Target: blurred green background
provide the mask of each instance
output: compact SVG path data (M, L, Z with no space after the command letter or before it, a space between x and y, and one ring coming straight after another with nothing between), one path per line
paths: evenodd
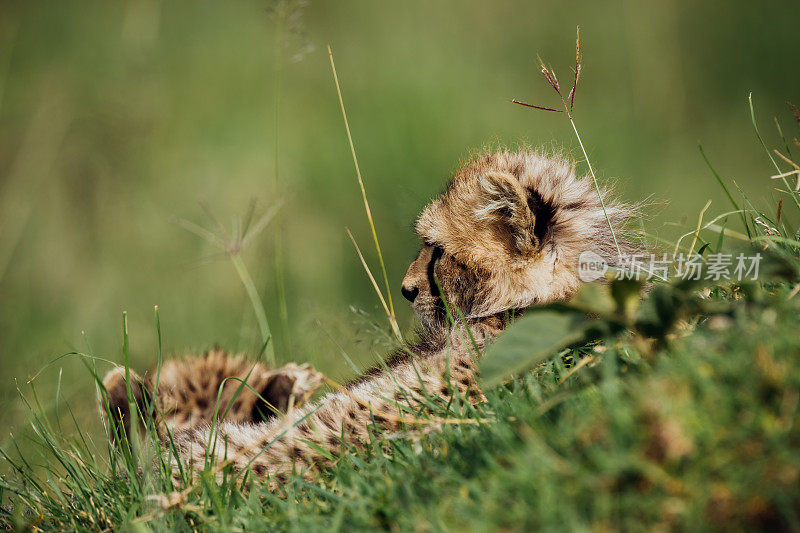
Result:
M753 198L772 203L771 166L750 125L747 95L752 90L762 132L769 144L778 144L773 117L796 136L785 99L800 103L799 2L599 2L447 1L435 2L313 1L290 21L281 40L267 2L136 2L3 2L0 6L0 410L1 442L24 425L25 409L15 389L60 354L91 346L95 355L121 362L121 312L128 311L133 363L141 372L157 357L153 305L160 305L166 354L196 353L214 345L252 353L260 337L248 299L229 260L198 262L218 251L169 220L175 216L211 227L198 202L206 202L223 223L245 213L253 197L264 210L283 197L280 223L269 226L243 254L260 291L275 335L279 361L309 361L340 381L352 375L340 348L363 368L384 350L384 317L344 229L351 228L373 268L377 267L331 75L326 45L332 44L354 139L382 246L401 326L409 330L414 320L399 293L400 281L418 246L411 228L415 216L469 152L488 143L561 147L578 157L577 145L565 116L528 110L506 102L512 97L555 106L555 96L537 72L536 54L551 62L563 81L571 77L576 25L581 27L585 66L576 101L576 120L594 164L605 179L615 178L625 199L656 202L646 226L650 232L669 239L681 230L666 223L693 220L709 198L712 214L729 208L696 149L699 140L722 175L734 178ZM91 376L73 356L46 367L35 381L43 404L52 406L61 372L61 396L70 402L79 418L96 425ZM273 238L282 226L289 334L281 330L276 301ZM276 57L280 57L279 186L275 189L274 111Z

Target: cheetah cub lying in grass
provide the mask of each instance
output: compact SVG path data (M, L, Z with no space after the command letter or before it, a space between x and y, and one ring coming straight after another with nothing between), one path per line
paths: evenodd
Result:
M309 367L291 364L275 371L257 365L249 381L264 399L287 412L273 417L257 397L248 390L237 399L226 418L212 428L210 424L219 385L226 376L246 377L250 364L219 352L169 365L157 390L151 380L133 379L138 400L147 395L155 397L164 425L174 429L173 439L183 465L201 472L207 460L224 461L237 473L249 468L252 473L276 486L293 471L311 474L315 468L330 466L346 444L359 446L368 441L370 427L392 432L412 423L432 398L445 403L456 395L477 403L483 396L475 376L481 349L506 327L510 310L517 316L530 306L568 299L579 289L578 256L589 249L614 266L619 258L598 194L589 178L578 178L571 163L530 151L511 152L503 150L476 157L455 174L444 193L424 209L415 226L423 247L408 269L401 289L424 325L420 339L389 356L385 364L372 369L340 391L327 394L318 401L297 407L320 382L321 377ZM601 189L606 211L624 253L631 247L620 238L634 210L612 198L609 189ZM128 412L124 373L116 370L105 379L111 410L126 425ZM230 382L223 391L223 404L227 405L238 382ZM448 320L445 301L456 321ZM467 332L475 339L476 351Z

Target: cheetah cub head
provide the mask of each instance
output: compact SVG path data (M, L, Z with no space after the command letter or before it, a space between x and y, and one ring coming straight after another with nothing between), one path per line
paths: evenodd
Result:
M411 302L424 327L430 331L441 331L448 323L443 300L460 311L471 323L476 324L509 310L521 310L533 305L569 299L581 284L578 272L579 255L591 250L612 266L618 263L618 252L598 195L590 177L576 177L574 163L530 151L513 152L504 150L485 154L471 160L456 173L443 193L426 207L416 223L416 230L423 244L420 253L410 266L402 282L401 293ZM634 247L624 238L626 223L635 213L635 209L612 198L610 188L599 190L622 253L630 253Z

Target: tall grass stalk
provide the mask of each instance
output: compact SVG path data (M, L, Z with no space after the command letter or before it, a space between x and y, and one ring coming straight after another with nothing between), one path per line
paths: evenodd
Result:
M275 15L276 25L276 34L274 58L273 73L274 82L273 101L273 188L276 199L281 193L279 171L279 122L280 96L282 65L282 51L284 47L285 15L282 11ZM276 227L274 238L274 264L276 293L284 343L290 342L288 312L284 274L284 255L282 235L283 226L280 214L277 214L275 223Z
M230 259L247 293L254 311L261 336L262 342L267 343L271 335L264 307L254 283L244 262L240 254L230 255ZM267 346L266 353L266 358L271 364L275 365L275 355L271 343Z
M361 193L367 218L369 223L383 278L387 294L388 308L384 305L387 313L387 317L394 333L398 340L402 342L402 337L397 323L391 295L391 290L375 227L358 162L347 117L332 51L330 45L327 46L332 71L349 144L352 157L354 162L357 178ZM376 283L374 286L382 302L384 299ZM364 261L364 266L369 270Z
M615 233L606 209L603 196L600 190L598 182L590 160L583 144L581 138L574 121L571 111L567 113L569 120L582 151L593 181L594 186L596 191L613 240L619 257L622 253ZM565 107L566 109L566 103L562 98Z
M232 229L229 233L216 218L207 206L203 206L207 215L215 226L215 231L209 230L189 221L182 219L174 219L173 222L200 237L212 245L220 249L231 261L248 296L255 315L261 337L261 345L266 345L265 358L270 365L275 365L276 360L273 343L269 341L272 337L264 306L251 276L241 255L245 248L251 243L253 238L267 227L277 214L282 204L278 203L270 207L256 223L250 226L250 218L255 207L251 206L250 212L243 224L239 218L235 218Z
M368 265L365 260L363 255L349 228L345 228L348 235L367 274L373 287L377 294L387 316L391 316L391 312L375 279ZM396 327L396 321L390 321L394 331ZM399 331L395 331L395 335L399 337Z
M127 401L128 402L130 426L130 438L127 443L130 447L129 449L132 458L137 457L139 445L138 426L134 421L138 420L139 416L137 406L131 386L130 371L130 353L128 327L127 312L123 312L122 318L123 334L123 347L122 345Z
M621 258L622 253L612 224L608 215L600 187L587 152L575 123L573 114L574 100L582 66L580 50L580 35L578 26L576 33L576 60L572 88L565 98L562 92L554 70L546 66L540 57L538 58L540 66L540 72L558 95L564 109L563 111L556 109L530 104L514 99L510 102L520 105L544 111L565 112L568 118L579 144L588 167L607 223L618 254Z
M284 65L286 61L300 61L305 53L313 50L313 46L305 40L302 18L302 11L309 3L304 0L273 0L267 11L275 22L275 37L273 58L273 188L276 199L281 197L283 191L280 176L280 152L279 148L280 120L281 85ZM276 220L276 229L273 244L274 279L282 337L282 342L287 345L291 344L292 338L289 332L289 315L286 291L285 274L285 251L283 237L284 224L279 214Z
M161 373L163 361L163 353L162 334L158 304L154 308L154 315L157 338L157 358L156 377L154 390L159 390ZM152 416L152 408L150 413Z

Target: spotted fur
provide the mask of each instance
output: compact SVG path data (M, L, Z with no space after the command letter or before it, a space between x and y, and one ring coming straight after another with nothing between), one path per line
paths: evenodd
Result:
M620 251L625 254L631 247L625 237L625 224L636 210L613 199L609 189L600 189L606 214L590 179L576 176L574 165L563 159L525 150L514 152L504 150L476 156L455 174L443 194L428 204L415 225L423 246L403 279L402 294L410 300L424 328L420 340L391 355L384 364L373 369L341 391L329 393L317 402L289 410L285 416L258 423L229 420L219 425L215 439L207 423L177 431L174 437L183 461L196 470L202 469L208 456L218 461L227 459L235 473L247 468L273 485L282 483L293 470L311 476L318 468L330 466L345 445L361 446L369 440L371 428L392 431L415 422L415 416L432 397L446 404L456 394L475 403L484 398L476 377L478 360L484 347L504 329L508 317L532 305L568 299L578 288L577 260L581 252L591 249L612 265L617 262L617 248L609 230L606 215L614 226ZM457 319L455 325L447 319L445 301ZM474 335L477 351L468 338L466 328Z
M218 348L207 352L201 357L167 360L159 371L155 368L142 378L130 369L132 395L139 413L153 411L159 433L165 436L165 428L173 432L192 428L212 422L215 418L240 423L262 422L301 404L322 384L323 377L308 364L300 365L290 363L278 369L271 369L262 363L255 363L242 356L231 356ZM118 435L121 430L130 435L130 410L124 368L118 367L108 373L103 382L107 397L107 405L101 406L100 412L106 422L111 424L112 435ZM142 417L138 416L139 426L143 431ZM241 386L245 379L247 386Z

